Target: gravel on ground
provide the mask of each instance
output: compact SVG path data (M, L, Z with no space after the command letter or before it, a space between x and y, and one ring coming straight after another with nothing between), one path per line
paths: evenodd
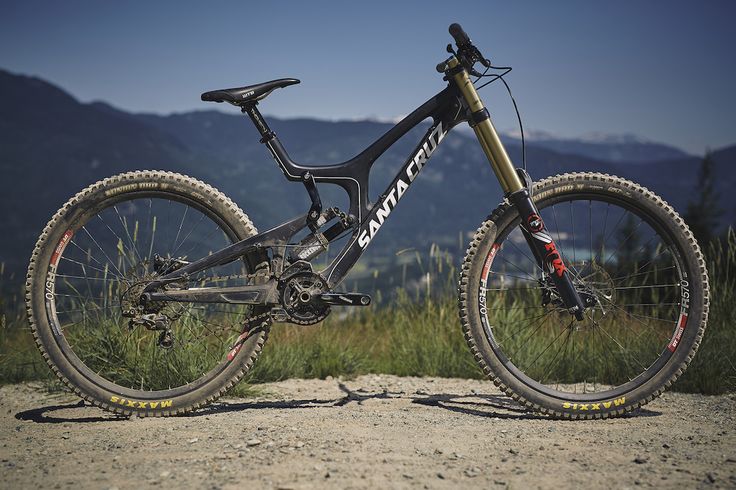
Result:
M185 417L119 419L66 393L50 393L38 384L0 386L0 487L10 489L68 488L137 489L153 488L262 488L287 489L358 488L658 488L736 488L736 394L714 397L669 392L632 415L604 421L557 421L526 412L487 381L369 375L350 380L292 380L256 386L260 394L249 399L226 399Z

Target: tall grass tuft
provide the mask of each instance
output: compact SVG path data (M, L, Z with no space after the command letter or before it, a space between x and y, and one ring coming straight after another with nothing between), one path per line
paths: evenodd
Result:
M350 377L367 373L381 373L401 375L476 378L482 377L462 337L457 312L455 289L457 273L450 258L433 246L429 260L416 260L421 273L411 280L403 280L401 287L393 291L377 291L374 295L387 298L383 303L361 310L337 309L320 325L304 327L279 324L272 327L272 333L261 357L246 379L248 383L254 384L291 378L324 378L328 376ZM711 288L711 304L708 328L702 344L690 367L672 389L679 391L714 394L736 391L736 369L733 358L736 347L736 244L736 233L731 229L724 241L712 245L706 250ZM50 379L50 373L35 347L25 318L19 303L5 299L0 304L0 383L10 383L34 379ZM243 395L251 392L248 385L240 384L235 393ZM202 345L202 358L206 357L206 345ZM198 353L191 351L194 359Z
M708 324L704 338L698 351L688 369L677 383L675 389L680 391L713 394L736 391L736 360L734 356L736 347L736 230L730 228L724 240L712 241L706 250L708 261L707 265L710 278L710 308Z

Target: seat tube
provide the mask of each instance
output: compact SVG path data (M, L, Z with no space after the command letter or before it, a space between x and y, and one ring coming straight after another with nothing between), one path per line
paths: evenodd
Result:
M500 139L496 130L492 123L488 113L465 69L457 71L453 76L455 82L471 111L471 125L486 156L503 190L507 195L522 189L524 186ZM448 68L453 69L459 66L458 60L453 57L448 61Z

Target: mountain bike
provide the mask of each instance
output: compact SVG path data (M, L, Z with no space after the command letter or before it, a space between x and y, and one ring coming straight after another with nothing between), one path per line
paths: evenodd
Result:
M621 178L597 173L570 173L532 182L527 172L513 166L475 86L482 76L474 67L491 65L457 23L449 27L456 44L446 46L450 56L436 67L447 85L355 157L341 164L306 166L294 162L257 107L273 90L299 83L295 78L203 93L202 101L229 102L248 115L286 180L303 184L312 204L307 212L260 234L237 204L209 185L181 174L159 171L138 171L117 175L95 183L71 198L48 222L33 251L26 281L28 317L39 349L55 374L82 398L106 410L128 415L161 416L185 413L216 400L252 369L275 321L309 326L323 321L335 307L365 307L371 303L370 295L337 289L453 127L466 122L471 127L503 191L504 200L477 229L462 263L458 287L460 323L471 352L485 374L502 390L528 409L561 418L603 418L625 414L651 401L683 373L703 338L708 311L709 288L704 258L690 230L670 205L646 188ZM432 122L387 189L373 202L367 188L372 165L397 140L429 118ZM348 210L323 206L317 183L341 187L349 198ZM315 259L336 243L343 243L334 258L320 267Z

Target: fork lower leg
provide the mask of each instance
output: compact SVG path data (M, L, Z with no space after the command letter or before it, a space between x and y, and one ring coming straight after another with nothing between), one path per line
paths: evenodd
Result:
M564 304L570 313L574 314L577 320L583 320L584 305L573 283L571 274L567 268L559 251L530 197L527 189L522 189L511 194L509 198L518 211L521 218L521 227L529 245L540 267L551 277Z

